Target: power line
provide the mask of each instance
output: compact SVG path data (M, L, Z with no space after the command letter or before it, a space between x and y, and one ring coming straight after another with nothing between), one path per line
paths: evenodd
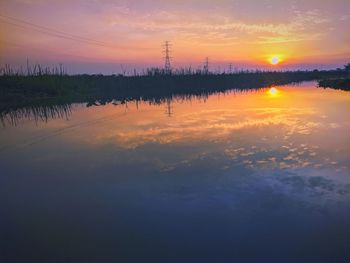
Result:
M28 49L40 52L46 52L53 53L60 56L65 56L74 57L78 59L88 60L89 61L93 59L92 57L88 57L75 54L73 54L65 52L59 52L56 50L49 49L40 47L41 48L35 47L31 47L29 48L28 46L20 45L19 44L8 41L3 41L5 40L0 39L0 43L3 43L11 46L12 47L18 48L23 50L28 51ZM1 56L5 57L4 56L0 54L0 58Z
M28 26L37 28L43 30L53 33L59 34L60 35L64 35L73 38L85 41L90 41L88 42L96 43L102 45L108 45L107 43L89 38L84 37L71 34L58 30L46 27L29 22L19 19L5 15L0 14L0 17L14 21L18 23L24 24Z
M109 48L113 48L113 47L95 43L82 40L76 39L72 37L61 35L60 35L53 33L47 32L39 29L33 28L32 29L38 32L46 34L52 36L64 39L66 39L81 42L92 45L95 45ZM10 22L0 20L1 23L3 23L15 26L22 28L27 29L27 27L22 25Z
M53 36L71 40L73 40L90 44L92 44L107 47L111 47L104 44L102 44L97 41L89 40L75 36L69 34L61 33L56 33L56 31L52 30L52 32L47 29L43 28L39 27L41 26L36 26L29 24L20 24L15 22L3 21L0 20L0 22L19 27L27 29L28 27L33 30L37 31L41 33L47 34ZM2 17L1 14L0 17Z
M26 21L16 18L1 14L0 15L0 22L21 28L25 29L29 29L45 34L63 39L75 41L92 45L98 46L115 49L115 48L132 49L136 49L129 46L124 46L108 43L90 38L80 36L68 33L58 30L52 28L46 27L39 25ZM150 49L148 48L135 48L138 49Z

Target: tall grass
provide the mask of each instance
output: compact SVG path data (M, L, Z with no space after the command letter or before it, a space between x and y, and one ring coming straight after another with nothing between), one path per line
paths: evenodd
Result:
M17 68L12 67L8 64L6 64L2 67L0 67L0 76L46 76L44 75L51 76L60 76L67 75L67 71L63 64L58 64L58 66L49 67L38 64L31 65L27 59L27 63L25 68L21 67Z
M229 89L244 90L254 89L274 85L280 85L308 80L317 80L333 78L342 78L349 76L349 72L345 70L317 71L258 71L219 72L215 73L202 69L185 68L168 71L157 68L149 68L138 75L135 70L133 75L120 74L116 75L89 75L85 74L75 75L68 75L62 64L55 67L44 67L37 64L32 66L28 62L26 68L13 69L8 64L0 69L0 113L13 109L35 105L59 103L88 102L93 103L97 100L101 103L113 101L124 101L141 99L152 100L160 100L166 98L171 98L175 95L200 95L215 92L222 92Z

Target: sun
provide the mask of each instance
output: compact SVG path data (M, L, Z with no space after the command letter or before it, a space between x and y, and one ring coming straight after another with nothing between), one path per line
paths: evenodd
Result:
M277 95L278 91L278 89L274 87L271 87L268 92L269 92L269 94L273 95Z
M270 62L272 65L276 65L280 63L280 57L278 56L273 56L272 58L271 56Z
M267 91L267 93L268 97L272 98L276 98L280 96L281 94L280 95L280 90L276 87L270 87Z

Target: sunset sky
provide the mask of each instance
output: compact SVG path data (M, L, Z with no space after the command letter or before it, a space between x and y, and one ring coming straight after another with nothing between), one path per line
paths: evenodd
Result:
M210 70L227 69L230 62L236 68L274 68L278 69L315 68L333 68L340 67L350 60L350 0L236 0L149 0L84 1L46 0L1 0L0 5L0 64L24 65L27 58L31 61L49 65L63 62L70 72L105 73L116 73L134 68L140 69L144 67L163 65L162 44L166 39L172 43L173 67L191 66L196 68L203 64L205 58L209 56ZM277 56L279 60L277 65L271 65L271 59Z

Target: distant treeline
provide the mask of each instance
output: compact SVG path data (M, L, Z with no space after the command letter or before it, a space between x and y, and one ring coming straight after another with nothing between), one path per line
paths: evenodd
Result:
M256 89L264 87L312 80L335 79L344 78L349 76L348 70L317 71L305 71L267 72L257 71L213 74L207 71L193 71L189 69L181 69L170 73L156 68L146 70L146 74L129 76L121 75L67 75L63 65L53 69L38 66L28 67L26 72L13 70L10 66L5 66L0 77L0 112L8 112L23 107L38 105L49 105L84 102L88 102L89 106L97 102L102 104L114 101L142 100L159 101L178 95L202 95L225 91L230 89L243 90Z
M350 77L346 78L332 79L328 79L320 80L319 82L319 86L325 88L341 89L342 90L350 91Z

